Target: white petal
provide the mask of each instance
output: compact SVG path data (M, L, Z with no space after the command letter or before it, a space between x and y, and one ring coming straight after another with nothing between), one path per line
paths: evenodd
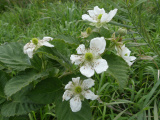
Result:
M77 86L79 84L80 78L81 77L76 77L78 78L72 78L72 80Z
M111 21L111 20L115 15L116 14L118 9L113 9L115 10L111 10L108 14L107 21L106 19L107 22Z
M67 89L64 93L62 98L64 98L62 99L67 101L73 96L73 92L68 90Z
M85 54L86 50L85 51L85 46L86 45L83 44L79 45L79 47L75 50L77 50L77 54Z
M136 60L136 57L134 56L130 56L130 60L132 61Z
M26 54L28 46L29 46L29 43L27 43L23 48L23 52Z
M94 86L94 80L90 78L85 80L84 80L82 84L83 85L85 89L92 88L90 87Z
M105 12L105 10L103 8L101 9L97 6L94 7L94 13L97 15L106 13Z
M90 17L95 18L96 17L94 13L94 10L88 10L87 12L89 13Z
M70 80L69 82L66 86L65 84L65 89L71 89L73 86L72 82Z
M98 22L96 20L92 20L94 19L92 18L88 15L87 14L83 14L82 17L83 20L87 20L91 22Z
M94 100L98 98L98 95L95 95L92 91L88 90L86 91L85 91L84 95L86 99Z
M55 46L46 41L41 41L41 45L43 45L49 47L53 47Z
M95 37L97 38L93 38L90 42L90 49L94 52L98 54L100 54L104 52L106 46L106 42L104 38L105 37Z
M122 47L121 56L130 56L131 51L126 47L124 47L123 49Z
M126 56L122 58L128 63L129 67L130 66L135 62L133 61L137 58L133 56L128 56L126 57Z
M76 112L80 111L82 104L80 98L77 96L73 97L70 101L70 105L72 112Z
M83 56L84 57L85 56L77 55L71 55L70 59L73 64L74 62L76 66L77 65L81 64L84 60Z
M103 14L101 18L101 22L109 22L107 18L109 17L109 14L105 13L106 14Z
M44 42L45 41L49 41L54 39L51 37L43 37Z
M107 70L109 66L108 65L106 60L104 59L98 59L94 61L94 68L95 70L98 74L103 72Z
M85 63L80 69L81 74L82 74L87 77L90 77L94 75L94 70L92 66L91 66L87 63Z
M35 49L29 48L28 48L26 52L31 59L33 56L33 50Z

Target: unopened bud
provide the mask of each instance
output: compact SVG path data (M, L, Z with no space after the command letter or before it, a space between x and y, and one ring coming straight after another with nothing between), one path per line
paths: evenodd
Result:
M118 32L120 35L121 36L125 36L127 33L127 29L120 28L119 27Z
M92 30L89 26L86 30L87 34L89 34L93 31Z

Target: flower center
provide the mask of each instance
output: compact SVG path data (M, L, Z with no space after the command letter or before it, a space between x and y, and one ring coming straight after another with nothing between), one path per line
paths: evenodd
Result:
M99 14L98 17L98 19L101 19L102 15L103 14Z
M127 52L124 56L128 56Z
M93 54L91 53L87 53L85 54L85 58L87 61L91 61L93 58Z
M33 42L36 46L38 43L38 39L36 38L32 38L32 44Z
M79 86L78 86L75 88L75 92L78 94L82 92L82 88Z

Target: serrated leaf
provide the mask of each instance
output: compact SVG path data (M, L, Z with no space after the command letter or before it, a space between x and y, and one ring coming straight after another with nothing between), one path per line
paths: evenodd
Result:
M120 87L120 88L124 88L126 85L128 81L128 77L129 77L127 73L128 73L128 66L126 62L120 57L116 55L113 53L109 54L105 54L103 57L104 60L105 58L108 63L109 67L106 73L109 74L114 77L117 81Z
M32 65L36 70L40 71L42 68L42 59L38 56L40 55L34 54L32 59L30 59Z
M6 97L4 93L4 87L8 80L6 74L2 71L0 71L0 104L4 102L6 99Z
M53 102L54 102L55 99L58 98L62 90L63 90L61 82L58 78L49 78L40 82L36 85L35 89L34 89L28 93L28 97L33 101L37 103L44 104L49 104Z
M32 111L34 111L42 107L43 106L42 104L38 104L33 102L29 99L28 98L26 95L28 91L29 91L33 88L30 86L25 87L23 90L22 90L18 92L14 95L13 96L11 99L11 101L9 101L2 106L1 110L1 114L6 117L15 116L15 115L17 116L26 114Z
M42 47L36 51L38 52L36 53L42 53L46 55L48 57L52 59L57 61L58 62L63 66L68 69L71 69L72 63L71 65L70 56L71 54L69 49L68 48L67 44L63 41L61 41L54 39L56 40L50 42L56 47L52 48Z
M55 111L56 109L56 115L58 119L59 120L91 120L91 118L92 116L90 107L87 101L83 101L82 103L82 107L80 111L76 112L72 112L69 104L69 101L62 101L62 96L60 99L56 101L56 106Z
M78 39L71 37L73 36L63 35L58 35L54 38L59 39L61 39L65 41L65 42L70 44L79 45L80 41Z
M30 61L28 57L28 56L23 53L23 48L24 44L17 42L13 42L15 43L8 43L10 44L0 46L0 62L1 62L7 66L8 67L12 68L12 69L20 71L25 70L25 69L30 67L31 65L30 66Z
M25 74L13 77L12 79L8 81L6 85L4 91L5 89L5 93L7 96L8 97L12 96L14 94L30 84L32 81L36 80L41 77L47 76L48 74L48 72L46 71L41 73L37 73L34 71L28 71L30 72L26 72Z

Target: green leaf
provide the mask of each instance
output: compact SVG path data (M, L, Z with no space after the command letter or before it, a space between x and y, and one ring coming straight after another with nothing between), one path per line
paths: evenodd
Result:
M45 80L44 80L40 82L36 85L35 89L34 89L28 93L28 97L33 101L37 103L44 104L48 104L54 102L55 99L59 97L59 95L63 89L62 90L62 85L60 80L57 78L50 78Z
M72 112L69 104L69 101L62 101L62 97L60 97L60 99L56 101L56 106L55 111L56 109L56 115L58 119L59 120L91 120L91 118L92 116L90 107L87 101L83 101L82 103L82 107L80 111L76 112Z
M156 104L156 100L155 98L154 105L154 120L158 120L159 119L158 116L159 118L158 111L158 107L157 106L159 105Z
M45 71L41 73L37 73L33 71L28 71L23 74L18 76L13 77L12 79L8 81L5 87L5 93L7 96L8 97L9 97L22 89L27 86L33 81L39 79L37 78L43 77L48 75L48 73L49 72Z
M32 111L34 111L42 107L43 106L42 104L38 104L33 102L26 96L27 92L31 90L33 88L30 86L28 86L22 90L18 92L14 95L13 96L11 99L11 101L9 101L2 106L1 110L1 114L6 117L15 116L15 115L17 116L26 114Z
M120 87L123 88L125 87L128 81L128 77L129 77L127 73L128 73L128 66L126 62L120 57L116 55L113 53L109 54L105 54L103 57L108 63L109 67L106 73L114 77L117 81Z
M144 2L148 1L146 0L139 0L135 2L134 3L131 7L132 8L134 8L138 6Z
M65 41L66 43L74 45L79 45L80 41L78 39L71 37L73 36L63 35L58 35L54 38L56 39L60 39Z
M38 54L34 54L32 59L30 59L32 65L36 70L41 71L42 67L42 61L40 57L39 58Z
M122 114L126 112L127 108L126 110L124 110L117 115L113 120L118 120L121 116Z
M30 61L28 57L28 56L23 53L23 48L24 44L17 42L13 42L15 43L8 43L10 44L0 46L0 62L1 62L7 66L8 67L12 68L12 69L20 71L25 70L25 69L30 67L31 65L30 66Z
M4 93L4 87L8 80L6 74L2 71L0 71L0 104L4 102L6 99L6 97Z
M116 3L112 1L114 0L108 0L105 2L107 2L119 10L124 11L122 12L128 13L127 9L122 8Z
M56 39L50 42L55 46L54 48L42 47L36 51L38 52L36 53L41 53L45 54L48 58L55 60L63 66L68 69L71 69L72 64L71 63L70 58L71 54L69 48L68 48L69 46L63 41L61 41Z
M110 21L109 24L110 24L123 27L128 28L135 28L132 26L126 25L112 21Z

